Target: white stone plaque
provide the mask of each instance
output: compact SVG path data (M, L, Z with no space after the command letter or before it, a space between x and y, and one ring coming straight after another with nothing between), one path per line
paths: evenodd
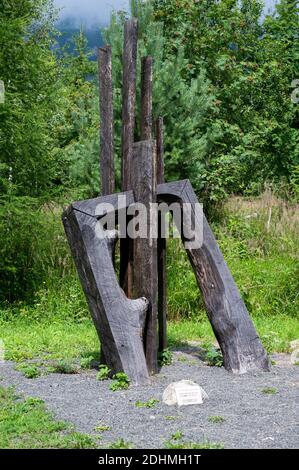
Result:
M202 387L201 387L196 383L190 380L183 380L178 382L174 382L168 385L163 394L163 402L169 406L174 405L182 406L185 405L202 404L204 399L208 398L207 394Z
M196 384L188 383L184 382L186 383L177 383L175 387L175 390L177 398L177 402L178 406L190 405L197 404L202 404L203 402L201 390L200 386Z

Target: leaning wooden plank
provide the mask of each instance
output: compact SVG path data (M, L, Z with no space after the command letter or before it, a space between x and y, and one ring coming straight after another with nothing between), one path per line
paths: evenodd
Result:
M113 194L115 190L114 152L114 133L113 102L112 60L112 53L111 46L105 46L99 49L99 85L100 107L100 163L101 185L101 195Z
M159 235L157 248L158 254L158 314L159 336L159 351L161 352L167 348L167 281L166 258L166 239L160 236L162 232L161 231L163 221L160 213L158 222L159 226ZM161 117L156 120L156 131L157 153L157 184L161 184L164 183L164 143L163 122L163 118Z
M157 372L157 240L151 237L150 229L153 225L151 205L156 199L156 180L154 160L155 160L155 143L152 141L143 141L133 145L133 166L132 179L134 190L135 201L142 204L146 211L144 219L138 220L138 224L139 229L144 229L145 233L141 234L135 239L133 244L134 250L133 276L134 296L147 298L149 302L145 332L145 343L146 359L149 372L152 374ZM141 212L138 208L140 217Z
M148 383L149 379L143 345L143 333L148 303L147 299L128 300L120 288L114 270L111 257L111 240L107 239L101 224L97 217L86 214L70 206L63 214L63 221L66 233L79 276L100 341L107 365L113 373L124 371L135 385Z
M191 249L187 248L187 252L199 286L201 290L207 313L223 355L225 368L230 371L241 374L253 370L269 370L270 366L268 357L263 347L233 278L225 262L214 236L204 215L198 219L195 210L195 206L198 202L197 198L188 179L181 189L181 194L176 190L172 191L178 198L181 204L191 204L193 219L197 232L203 229L203 238L201 247Z

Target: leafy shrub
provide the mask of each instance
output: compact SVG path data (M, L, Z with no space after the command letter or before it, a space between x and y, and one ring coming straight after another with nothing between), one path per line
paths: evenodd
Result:
M139 401L139 400L135 402L135 406L138 408L154 408L159 401L159 400L152 398L145 402Z
M52 372L62 374L76 374L78 373L78 369L75 365L70 362L63 360L62 360L53 366L52 371Z
M111 371L108 367L107 365L101 364L99 368L99 371L97 375L97 380L101 381L106 380L108 380L109 376L109 375Z
M16 370L20 371L25 377L31 379L39 377L41 375L39 369L34 365L25 364L21 364L16 367Z
M113 391L122 390L128 389L130 384L130 380L126 373L121 372L116 374L115 374L112 379L113 379L111 383L109 388Z
M206 353L205 357L209 366L211 366L222 367L224 363L223 362L223 358L222 354L220 350L215 348L211 346L206 352Z
M158 361L160 366L166 366L171 364L173 359L173 357L172 353L169 349L165 349L159 353Z

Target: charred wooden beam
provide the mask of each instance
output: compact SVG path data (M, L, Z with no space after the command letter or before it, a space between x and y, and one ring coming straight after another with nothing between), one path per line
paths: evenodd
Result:
M157 240L151 237L150 231L155 222L152 218L153 214L151 205L156 199L156 185L155 164L156 150L154 141L143 141L133 145L133 155L132 180L134 191L134 197L137 204L141 203L146 210L145 219L139 221L139 229L145 229L146 233L135 239L134 240L134 253L133 276L134 296L139 297L145 297L149 302L145 330L145 348L147 365L150 374L157 373Z
M112 53L111 46L105 46L99 49L99 85L100 107L100 163L101 185L101 195L113 194L115 190L114 150L114 129L113 106L113 92L112 69Z
M137 57L138 22L136 18L132 18L125 23L124 28L123 65L122 111L122 159L121 163L122 175L122 190L125 191L131 189L132 161L134 137L135 116L136 94ZM122 238L120 242L120 283L126 294L130 299L132 296L132 280L133 248L131 240Z
M150 140L152 139L152 107L153 75L153 61L152 57L147 56L142 58L141 67L141 120L140 124L141 132L141 141Z
M158 244L157 248L158 256L158 314L159 336L159 351L161 352L167 348L167 289L166 240L162 235L162 224L165 223L159 213L158 218ZM163 118L161 117L156 120L156 132L157 154L157 184L161 184L164 183L164 141L163 122Z
M111 257L111 238L107 236L100 222L95 215L89 215L92 211L91 206L85 213L79 210L75 206L71 206L63 213L63 221L66 233L79 276L89 307L92 318L99 337L106 363L113 373L124 371L134 384L146 384L149 380L143 345L143 334L148 306L148 302L144 297L136 300L129 300L119 286L114 269Z

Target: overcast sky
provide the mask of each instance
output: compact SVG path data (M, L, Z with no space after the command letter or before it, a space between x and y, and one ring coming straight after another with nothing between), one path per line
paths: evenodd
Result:
M130 0L54 0L57 7L64 7L60 14L61 19L72 17L76 19L81 23L87 24L100 23L106 23L109 21L111 10L116 9L127 9ZM266 7L269 8L275 3L275 0L266 0Z
M64 19L68 17L73 17L83 23L91 24L100 22L105 24L109 22L110 14L113 9L124 9L128 8L129 0L54 0L55 6L62 8L60 15L61 19Z

